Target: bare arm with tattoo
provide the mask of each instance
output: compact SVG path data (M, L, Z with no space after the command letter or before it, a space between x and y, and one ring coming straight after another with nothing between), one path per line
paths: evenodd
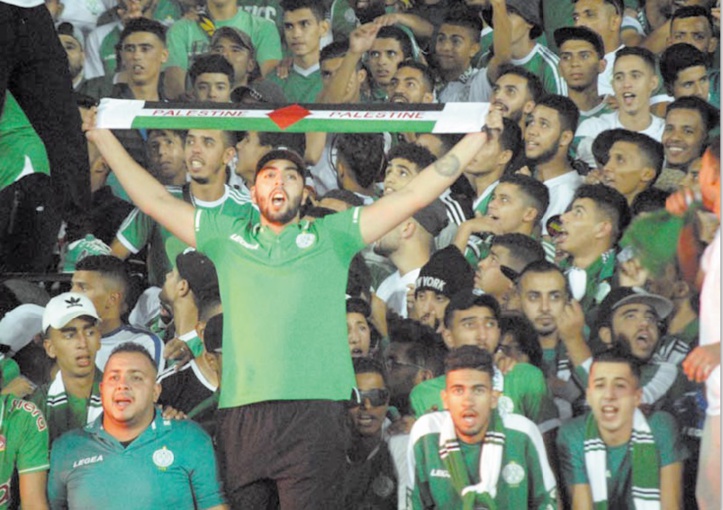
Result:
M440 196L456 179L487 140L491 129L498 129L502 122L498 111L492 111L487 118L487 129L480 133L468 134L445 155L421 172L405 187L380 199L373 204L365 207L361 210L360 223L361 232L365 243L374 242L389 231Z

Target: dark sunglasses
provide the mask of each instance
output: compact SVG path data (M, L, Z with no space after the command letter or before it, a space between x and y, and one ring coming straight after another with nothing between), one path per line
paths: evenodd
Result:
M357 388L352 388L352 392L349 401L349 407L353 408L363 406L368 399L370 407L378 407L387 404L390 396L389 390L385 389L377 389L365 391L360 390Z

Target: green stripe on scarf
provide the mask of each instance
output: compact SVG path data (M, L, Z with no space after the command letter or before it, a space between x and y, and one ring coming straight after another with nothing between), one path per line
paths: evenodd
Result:
M646 419L640 410L636 409L633 418L633 431L629 442L632 456L632 493L635 510L660 510L660 467L654 439ZM591 490L595 510L608 510L607 457L607 451L605 443L600 436L598 426L592 412L586 418L584 450L586 470Z

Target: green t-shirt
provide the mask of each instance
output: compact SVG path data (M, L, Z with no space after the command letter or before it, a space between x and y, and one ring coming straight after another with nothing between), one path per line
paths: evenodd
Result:
M525 57L521 59L512 59L510 63L524 68L539 77L546 92L553 94L557 94L567 96L567 84L558 69L559 57L552 50L547 47L537 43L531 52Z
M283 35L283 9L279 0L238 0L237 3L243 10L252 15L266 19L274 23L275 24L280 35Z
M89 398L82 398L66 393L63 383L61 371L57 373L53 381L38 387L28 400L32 402L42 411L48 425L50 446L54 443L55 440L67 431L83 427L98 416L102 409L99 384L102 379L102 372L96 368L95 372L94 381Z
M542 438L539 431L531 421L521 416L511 415L502 417L494 410L490 419L502 423L504 432L504 447L495 501L500 509L551 509L556 507L556 482L548 461ZM410 434L410 443L413 453L410 470L414 477L411 492L408 496L408 507L415 510L431 508L462 509L462 501L453 484L446 466L439 456L439 438L445 419L449 419L448 412L437 412L421 416L414 425ZM460 446L471 484L480 484L479 467L482 449L480 444L466 444L460 441Z
M0 379L2 385L6 385L20 375L20 369L17 363L11 358L0 358L0 374L2 374L2 379Z
M0 436L2 448L0 448L0 510L6 509L10 501L11 481L15 468L20 475L49 469L48 456L48 428L42 413L34 404L8 395L1 395L0 400Z
M548 388L543 374L538 368L526 363L517 363L509 373L504 375L502 395L498 399L498 410L502 415L517 414L524 416L540 426L543 432L553 429L559 425L558 412ZM410 403L416 417L418 417L432 410L442 410L444 406L441 397L441 392L445 387L446 379L444 375L424 382L414 387L410 395Z
M361 209L355 208L313 221L288 224L278 236L268 228L242 219L234 219L211 210L198 210L196 214L196 238L198 249L209 257L216 266L224 308L233 312L224 314L224 364L219 408L229 408L263 401L320 399L347 400L355 383L347 341L344 299L350 261L364 247L359 224Z
M318 64L303 74L297 66L292 66L286 79L279 78L275 70L267 77L270 81L277 84L282 90L287 100L291 103L315 103L317 97L321 91L323 86L320 70Z
M563 425L558 432L557 442L560 470L566 485L590 484L585 464L584 444L585 438L585 423L587 414L573 419ZM635 508L632 497L632 470L630 448L630 442L620 446L607 448L608 509ZM654 437L660 468L682 461L688 457L688 453L681 441L677 425L672 416L664 412L656 412L647 419L650 429Z
M188 246L178 239L168 230L142 211L136 207L121 224L115 238L127 249L132 253L137 253L147 245L150 245L147 258L147 262L149 270L149 282L153 285L162 285L165 279L165 275L171 270L175 262L175 256ZM200 209L218 209L224 214L234 217L239 216L247 217L258 214L247 196L234 189L227 186L223 197L213 202L204 202L197 200L192 200L193 205ZM183 187L169 186L168 191L177 198L184 199Z
M164 420L157 411L154 421L126 447L102 428L102 414L97 420L83 428L71 431L57 440L53 447L48 485L48 495L51 508L94 508L108 510L136 507L151 508L204 509L223 504L211 438L195 422L188 420Z
M4 189L23 177L35 173L50 175L49 162L44 144L33 128L21 107L10 92L6 92L3 110L0 119L0 160L0 190Z
M233 18L215 22L216 29L226 26L234 27L248 34L255 48L255 58L257 62L261 63L271 60L281 60L281 43L278 31L273 23L263 18L252 16L241 8ZM209 51L210 39L206 32L201 29L196 21L181 19L170 28L167 35L167 44L169 52L169 58L164 67L179 67L186 70L190 67L193 57Z

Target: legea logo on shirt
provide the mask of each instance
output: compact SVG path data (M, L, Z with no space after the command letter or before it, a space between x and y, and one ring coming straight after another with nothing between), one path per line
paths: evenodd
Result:
M239 244L248 249L252 250L256 250L260 247L259 246L258 244L252 244L248 243L245 239L237 234L232 234L232 235L228 237L233 241Z
M451 477L448 471L443 469L432 469L430 473L430 477L448 478L452 478Z
M76 460L73 464L73 468L75 468L103 461L103 455L97 455L95 456L87 457L82 459Z

